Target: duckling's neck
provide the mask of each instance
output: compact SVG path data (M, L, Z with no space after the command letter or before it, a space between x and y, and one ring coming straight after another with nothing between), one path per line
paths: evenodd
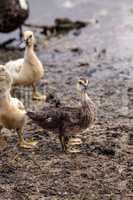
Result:
M0 94L0 108L5 108L9 106L11 98L10 91L11 90L7 90L4 94Z
M93 124L95 120L96 116L96 110L95 105L88 95L86 91L84 91L81 95L81 100L82 108L81 106L82 114L82 120L83 118L82 125L83 127L87 127L89 125Z
M38 66L42 67L42 65L40 61L36 55L35 51L34 50L34 45L33 44L30 46L26 46L24 57L24 62L36 67L40 67Z
M88 105L89 104L93 104L92 100L91 100L86 91L86 90L82 92L81 95L81 103L83 107Z
M35 55L34 49L34 45L33 44L29 46L27 45L25 50L24 57L25 61L29 60L32 56L33 58L34 53Z

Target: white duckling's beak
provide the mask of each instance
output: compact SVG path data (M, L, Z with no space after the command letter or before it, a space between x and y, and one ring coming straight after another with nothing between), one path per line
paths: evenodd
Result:
M25 48L27 45L29 47L34 45L35 43L35 39L34 35L32 31L26 31L22 33L22 35L23 39L20 41L19 46L21 48Z
M24 48L26 47L26 44L24 40L21 40L19 44L18 45L19 47L23 49Z
M35 44L35 39L34 35L32 31L25 31L23 34L23 38L26 45L26 46L30 46L29 47Z

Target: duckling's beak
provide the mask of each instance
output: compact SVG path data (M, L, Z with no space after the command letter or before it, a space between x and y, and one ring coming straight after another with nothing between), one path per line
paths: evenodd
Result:
M23 40L22 39L18 45L21 49L25 48L26 44L27 43Z
M88 88L88 85L85 85L84 88L85 92Z

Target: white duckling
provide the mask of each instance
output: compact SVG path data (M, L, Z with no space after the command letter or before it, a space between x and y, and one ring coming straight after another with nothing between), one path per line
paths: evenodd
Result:
M17 133L19 137L19 142L21 147L27 148L31 148L37 143L35 142L28 142L24 140L23 133L23 128L26 121L26 112L24 108L24 106L21 101L20 101L16 98L12 98L10 94L10 92L12 81L10 74L7 70L5 66L1 65L0 66L0 130L3 128L12 129L16 130Z
M10 61L5 64L11 75L13 79L13 85L19 85L28 86L32 86L33 90L33 94L32 95L34 100L43 100L47 97L43 95L41 95L38 91L37 93L36 85L37 81L38 81L42 78L44 74L44 70L43 66L41 62L35 53L34 49L35 39L34 35L32 31L25 31L23 34L24 41L26 46L24 56L24 58L15 60L14 61Z

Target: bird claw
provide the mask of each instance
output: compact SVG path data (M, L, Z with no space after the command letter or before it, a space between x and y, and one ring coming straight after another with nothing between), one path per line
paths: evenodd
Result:
M20 142L20 147L21 147L25 148L30 149L34 147L35 147L38 142L36 141L24 141Z
M73 145L78 145L82 143L82 140L79 138L70 138L68 142L68 144Z
M35 93L34 95L33 93L32 99L35 100L44 100L45 102L46 98L46 95L43 95L39 93Z
M73 149L69 150L69 153L78 153L82 152L78 149Z

